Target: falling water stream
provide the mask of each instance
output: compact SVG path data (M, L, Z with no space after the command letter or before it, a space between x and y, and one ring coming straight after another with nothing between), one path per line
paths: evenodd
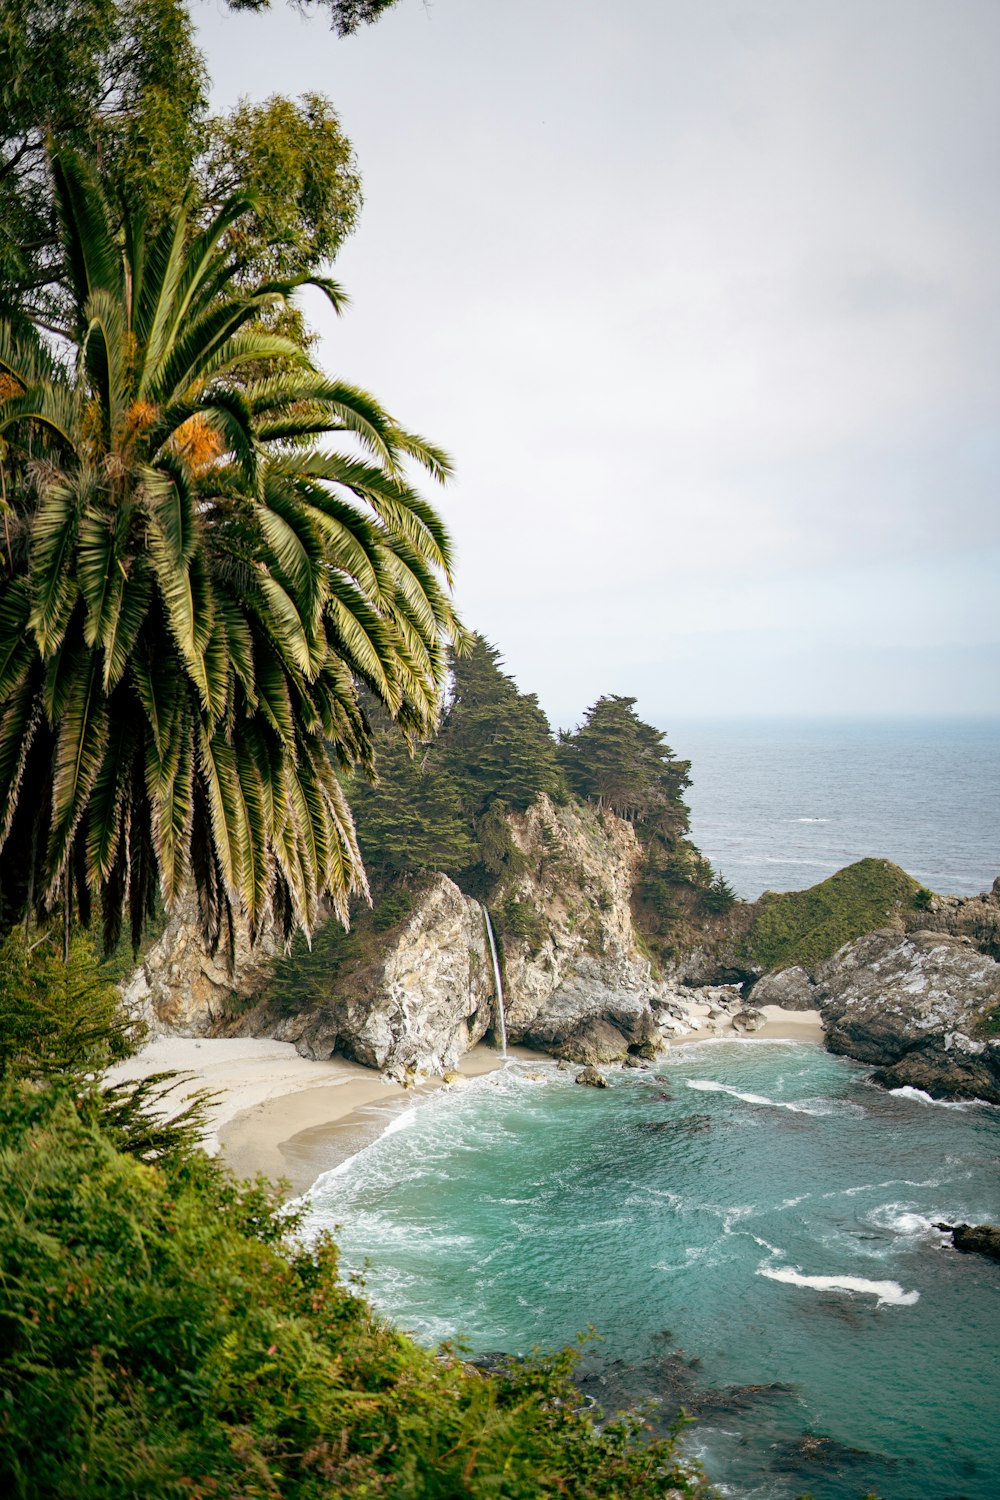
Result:
M484 904L482 908L492 961L497 1002L497 1016L500 1035L502 1057L507 1058L508 1050L504 994L497 949L491 920L487 909Z

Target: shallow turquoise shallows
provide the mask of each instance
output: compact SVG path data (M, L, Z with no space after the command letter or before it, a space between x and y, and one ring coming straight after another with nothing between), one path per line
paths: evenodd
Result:
M409 1109L379 1141L317 1183L308 1224L337 1229L347 1269L366 1268L368 1294L400 1325L428 1343L460 1336L474 1351L520 1351L572 1342L577 1331L593 1324L604 1340L588 1353L588 1384L605 1406L677 1390L701 1415L684 1440L726 1494L785 1500L808 1491L819 1500L851 1500L873 1488L886 1500L996 1500L1000 1493L1000 1264L951 1250L934 1221L1000 1222L1000 1111L982 1105L942 1106L909 1091L889 1095L868 1084L866 1069L804 1043L710 1042L676 1049L669 1061L648 1072L614 1072L607 1091L581 1087L553 1065L510 1068Z

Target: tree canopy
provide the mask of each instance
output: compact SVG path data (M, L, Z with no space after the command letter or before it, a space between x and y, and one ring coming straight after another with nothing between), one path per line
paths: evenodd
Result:
M136 943L157 887L169 907L192 879L206 934L213 944L241 909L254 935L273 914L286 930L312 927L325 896L346 920L348 897L366 887L351 816L329 753L345 768L372 765L371 731L358 694L361 683L410 732L427 733L436 720L456 620L448 596L450 552L445 528L403 475L411 458L442 479L449 470L444 455L391 420L368 394L319 374L295 343L255 328L261 310L285 299L306 277L247 288L229 231L249 210L245 198L233 198L204 231L191 230L188 199L149 238L141 208L128 215L119 240L92 170L67 148L53 158L77 365L66 373L39 342L0 324L0 395L6 554L0 574L0 890L4 913L77 909L85 922L98 896L110 947L126 909ZM287 369L259 376L275 359Z
M500 650L476 633L467 652L453 658L451 689L439 739L439 756L458 788L462 805L472 818L478 817L498 801L510 810L523 810L543 794L563 798L566 789L550 727L535 695L521 693L512 677L502 671Z
M578 731L560 736L559 759L571 788L580 796L597 802L629 820L647 822L660 817L682 820L686 830L686 813L682 814L682 792L689 783L690 762L677 760L661 732L640 719L634 710L635 698L616 695L602 696L588 711Z
M386 11L396 4L398 0L289 0L299 10L323 9L329 12L331 26L341 37L353 34L361 25L373 23ZM261 12L271 9L272 0L226 0L229 10Z
M170 214L182 193L195 184L191 219L206 224L235 192L257 194L254 210L239 225L239 255L246 284L320 269L354 227L362 195L354 157L331 103L318 95L240 103L226 115L209 114L206 68L184 0L6 0L0 12L0 316L68 331L61 235L46 151L50 139L75 148L94 162L117 219L124 204L140 205L152 230ZM386 3L333 5L332 21L343 34L375 18Z

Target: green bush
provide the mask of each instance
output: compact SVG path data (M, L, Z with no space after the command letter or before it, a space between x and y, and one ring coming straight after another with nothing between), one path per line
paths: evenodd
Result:
M864 859L841 870L828 879L805 890L782 893L764 893L747 938L747 957L766 971L799 965L809 969L829 958L846 943L883 926L914 900L918 884L898 866L881 859Z
M547 1497L659 1499L671 1487L684 1496L704 1495L702 1482L678 1469L671 1442L638 1441L637 1423L619 1422L595 1429L569 1379L572 1355L529 1362L489 1378L471 1369L453 1352L427 1353L393 1330L338 1278L336 1248L328 1238L307 1249L293 1238L296 1222L266 1183L239 1184L201 1153L158 1167L125 1156L81 1114L67 1091L7 1083L0 1096L0 1491L19 1500L132 1500L358 1496L543 1500Z

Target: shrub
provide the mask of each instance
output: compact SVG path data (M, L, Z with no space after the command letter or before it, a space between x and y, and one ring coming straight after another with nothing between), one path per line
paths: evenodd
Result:
M425 1352L388 1326L338 1278L336 1246L327 1238L306 1249L292 1237L297 1224L266 1183L240 1184L201 1154L163 1166L147 1166L121 1154L60 1089L7 1085L0 1092L0 1491L19 1500L158 1500L162 1497L391 1497L436 1500L457 1496L523 1500L661 1497L670 1486L686 1497L705 1493L700 1481L678 1468L671 1441L637 1442L638 1423L619 1422L595 1429L569 1379L573 1355L535 1359L490 1378L469 1369L453 1351Z

